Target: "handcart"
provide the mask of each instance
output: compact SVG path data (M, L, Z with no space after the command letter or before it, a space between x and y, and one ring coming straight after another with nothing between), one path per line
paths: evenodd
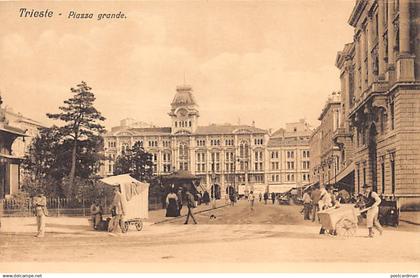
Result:
M124 213L121 223L121 229L124 234L129 230L130 225L134 225L139 232L143 229L143 220L148 218L148 206L149 184L141 182L133 178L127 174L123 174L125 175L120 175L108 177L101 180L104 183L114 187L119 187L121 192L122 198L122 205Z
M341 206L319 211L318 214L322 227L326 230L331 231L335 231L337 235L342 236L352 236L356 233L358 225L358 216L362 212L352 204L342 204Z

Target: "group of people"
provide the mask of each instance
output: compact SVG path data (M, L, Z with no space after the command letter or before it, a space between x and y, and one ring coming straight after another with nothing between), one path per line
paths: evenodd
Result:
M263 202L262 201L264 198L264 203L267 204L269 199L270 199L271 196L272 205L273 204L275 204L276 196L276 195L273 191L270 195L268 191L264 192L264 193L263 195L260 191L259 196L259 202Z
M303 195L303 210L304 220L309 220L316 221L318 212L324 210L335 207L338 208L340 205L340 198L334 189L332 185L322 186L317 185L312 188L308 188ZM359 201L356 205L361 209L361 213L366 212L367 226L369 232L368 237L374 237L373 227L375 227L381 235L383 231L378 219L379 207L381 200L377 193L373 191L370 185L365 184L363 187L363 194L359 194ZM327 232L325 228L321 226L320 234L324 234ZM331 235L336 235L336 231L328 231ZM359 205L361 201L364 205Z
M186 220L183 224L189 224L190 216L194 224L198 224L193 214L193 210L196 206L196 201L193 195L188 188L184 190L180 188L180 189L176 190L172 187L166 198L166 217L176 217L181 216L181 212L183 205L187 205L186 206L188 210ZM205 194L204 192L203 198L205 198ZM208 199L207 203L210 201Z

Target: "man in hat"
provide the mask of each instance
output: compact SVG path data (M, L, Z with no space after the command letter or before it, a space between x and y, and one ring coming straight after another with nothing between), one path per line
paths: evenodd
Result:
M373 191L371 186L367 184L366 184L362 186L365 197L367 198L366 204L367 218L366 223L367 221L367 227L369 231L369 237L373 237L374 233L373 232L373 227L375 227L379 232L381 236L383 232L383 229L380 224L378 218L379 209L379 205L381 202L381 200L377 193Z
M310 220L310 214L312 207L312 200L310 196L311 191L309 187L308 189L305 190L303 196L303 204L304 220Z
M192 211L195 206L195 201L194 196L190 193L189 189L186 189L186 197L188 212L186 220L184 224L188 224L189 218L190 216L192 219L194 224L197 224L197 222L194 217L193 212L194 211Z
M47 203L47 202L46 198L42 192L40 192L34 197L33 202L33 204L35 209L35 213L37 222L37 235L34 237L44 237L45 229L45 217L48 216Z
M114 197L113 201L111 205L112 217L112 225L113 223L111 230L112 232L117 233L121 232L121 226L123 218L123 216L125 213L123 203L123 197L120 191L120 187L118 186L119 187L114 187Z

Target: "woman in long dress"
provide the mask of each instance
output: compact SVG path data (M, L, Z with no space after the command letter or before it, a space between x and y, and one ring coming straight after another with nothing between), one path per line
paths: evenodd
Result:
M167 195L166 200L167 207L166 210L166 217L175 217L179 215L178 202L178 198L176 194L172 191Z

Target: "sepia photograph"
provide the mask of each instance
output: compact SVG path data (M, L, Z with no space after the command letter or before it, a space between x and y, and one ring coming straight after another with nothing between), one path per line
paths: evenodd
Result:
M223 273L238 276L251 273L299 274L306 277L318 274L385 275L378 277L416 278L420 272L420 0L314 0L230 1L202 0L168 1L101 1L0 1L0 274L4 277L39 277L73 273L80 276L144 273L185 274Z

